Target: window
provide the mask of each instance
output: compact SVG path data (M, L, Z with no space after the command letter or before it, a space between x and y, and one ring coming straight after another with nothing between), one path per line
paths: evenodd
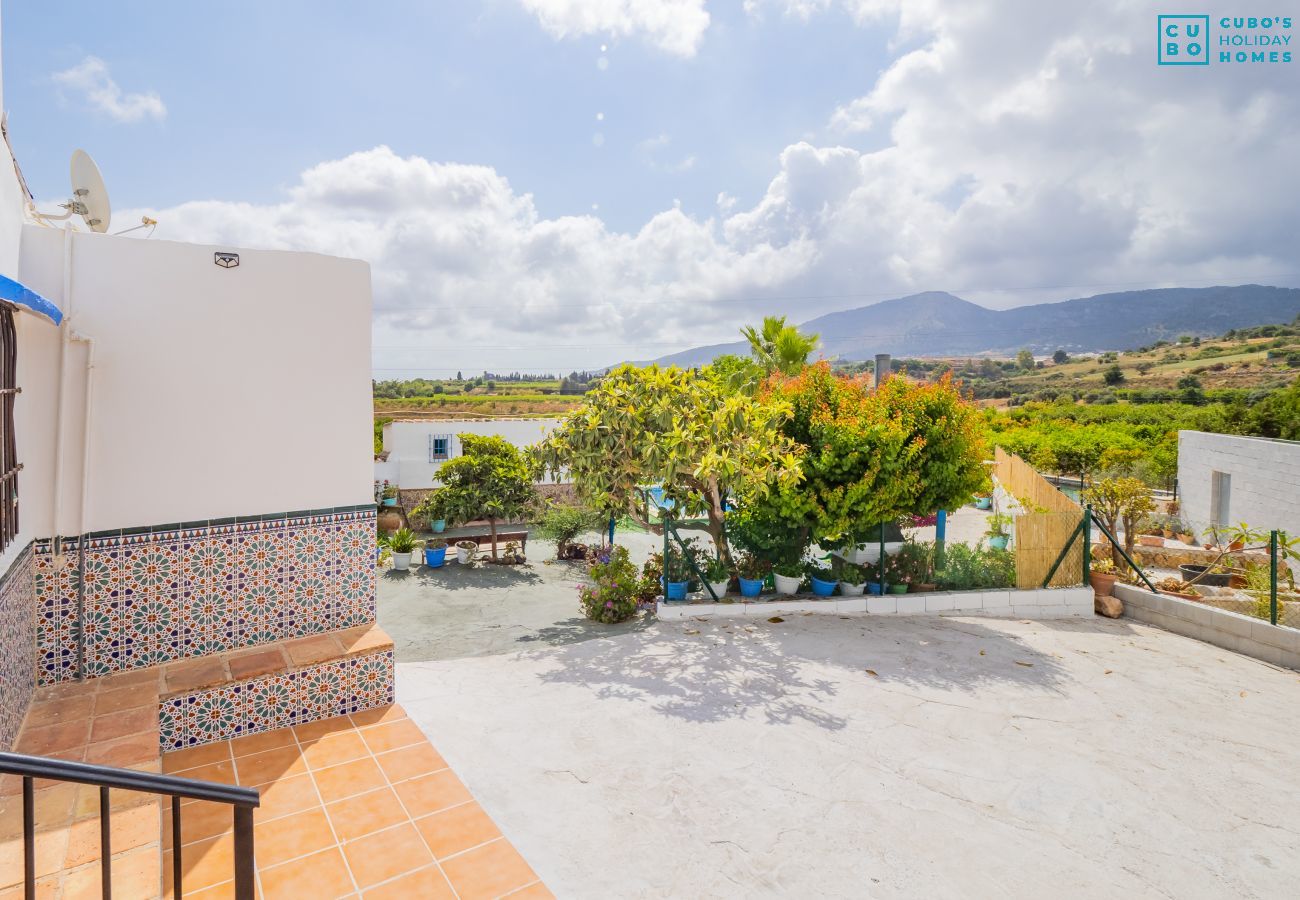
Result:
M18 502L18 474L23 466L17 462L16 440L14 426L14 411L16 396L22 390L16 386L16 361L17 341L12 306L0 304L0 550L7 548L19 531Z
M431 435L429 438L429 456L430 462L444 461L450 458L451 445L452 441L452 435Z
M1212 524L1221 526L1231 524L1230 506L1231 498L1231 474L1215 471L1212 473L1211 496L1211 511Z

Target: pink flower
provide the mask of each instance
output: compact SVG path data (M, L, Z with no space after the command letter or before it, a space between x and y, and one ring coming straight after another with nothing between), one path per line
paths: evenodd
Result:
M613 605L614 605L612 601L607 601L605 605L606 610L607 609L613 609Z

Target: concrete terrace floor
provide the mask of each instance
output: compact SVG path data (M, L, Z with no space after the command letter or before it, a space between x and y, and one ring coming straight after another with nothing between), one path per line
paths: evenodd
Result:
M532 565L538 581L516 584L481 612L480 646L468 621L436 631L439 618L469 619L458 590L422 589L430 620L410 634L446 633L455 650L401 643L410 596L385 577L380 590L380 621L398 640L398 698L541 878L559 897L1275 897L1292 895L1300 869L1300 675L1139 624L1098 619L1074 623L971 619L890 619L804 615L777 622L640 622L607 631L577 624L571 584L566 608L549 595L553 566ZM542 625L545 608L568 616Z

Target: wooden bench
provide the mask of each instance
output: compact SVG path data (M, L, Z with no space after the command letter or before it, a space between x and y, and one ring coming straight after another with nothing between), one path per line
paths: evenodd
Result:
M490 548L492 544L491 530L485 530L481 532L463 533L445 537L449 547L454 548L456 544L462 541L472 541L479 545L481 552L485 547ZM499 549L511 542L519 543L521 552L526 556L527 531L498 530L496 537L496 544Z

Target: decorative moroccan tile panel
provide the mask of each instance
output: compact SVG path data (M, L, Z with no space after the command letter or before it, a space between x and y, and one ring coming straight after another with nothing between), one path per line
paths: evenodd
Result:
M170 525L93 534L86 538L83 573L76 568L82 557L76 539L65 540L64 547L71 565L55 572L50 541L37 541L34 547L38 677L41 685L64 681L76 676L78 627L83 628L85 674L90 677L375 622L374 507L366 506ZM77 623L78 587L84 577L84 613Z
M160 747L165 752L248 735L392 704L394 700L394 655L392 649L333 661L285 672L280 672L165 699L160 703Z
M34 578L34 556L30 547L23 551L0 580L0 750L10 750L20 729L35 687L36 660Z

